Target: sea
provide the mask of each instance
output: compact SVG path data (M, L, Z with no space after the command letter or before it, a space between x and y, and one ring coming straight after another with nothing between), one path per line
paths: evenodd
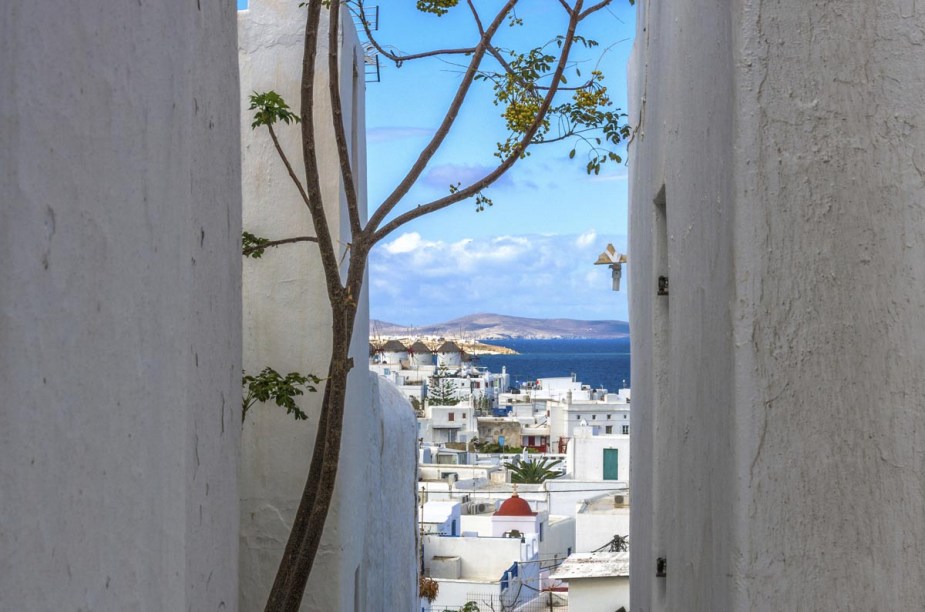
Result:
M484 343L511 348L520 354L514 355L479 355L476 363L494 373L500 373L502 366L506 367L514 386L543 377L567 377L574 373L578 381L595 388L605 388L613 392L622 387L630 385L630 338L616 339L530 339L488 340Z

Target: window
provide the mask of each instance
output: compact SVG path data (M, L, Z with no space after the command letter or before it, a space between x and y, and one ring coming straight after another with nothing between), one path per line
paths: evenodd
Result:
M576 415L576 420L580 420L581 418L581 416L580 415Z
M629 427L628 425L624 425L623 427L622 425L622 434L627 435L629 434Z
M592 420L596 420L596 416L598 415L592 415Z
M608 434L612 434L613 427L611 426L606 426L605 429L605 433Z
M606 418L608 419L606 420L610 420L611 419L611 415L609 413Z
M448 415L448 421L452 422L455 421L455 415L453 412L449 412Z
M467 417L467 415L464 411L462 414L462 419L466 419Z

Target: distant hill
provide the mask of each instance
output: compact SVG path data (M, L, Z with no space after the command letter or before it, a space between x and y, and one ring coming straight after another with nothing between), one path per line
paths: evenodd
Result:
M581 338L595 338L602 339L629 337L629 323L620 321L606 320L587 321L568 319L540 319L481 313L462 317L442 323L413 327L382 321L370 320L370 333L374 336L439 336L466 339L504 339L515 338L538 339Z

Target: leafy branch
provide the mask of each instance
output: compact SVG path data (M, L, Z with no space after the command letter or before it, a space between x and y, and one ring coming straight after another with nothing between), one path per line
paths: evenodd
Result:
M287 414L292 414L295 420L306 420L309 416L296 405L295 397L303 395L305 391L317 392L315 385L323 380L311 374L305 375L293 371L282 377L276 370L266 367L256 376L243 373L242 382L245 391L242 402L242 423L249 409L259 402L263 403L272 400L279 406L286 408Z
M242 253L244 257L248 257L256 259L262 257L266 249L299 242L317 242L316 238L307 236L295 237L277 240L270 240L245 231L242 234Z

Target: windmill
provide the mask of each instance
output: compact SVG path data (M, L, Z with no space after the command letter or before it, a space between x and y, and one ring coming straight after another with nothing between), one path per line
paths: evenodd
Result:
M374 360L377 364L381 359L382 349L383 343L380 332L380 326L379 321L374 320L372 323L370 346L370 358Z
M594 265L608 265L612 271L612 291L619 291L620 284L620 280L622 276L622 265L627 263L627 255L618 253L612 244L608 243L605 249L594 263Z

